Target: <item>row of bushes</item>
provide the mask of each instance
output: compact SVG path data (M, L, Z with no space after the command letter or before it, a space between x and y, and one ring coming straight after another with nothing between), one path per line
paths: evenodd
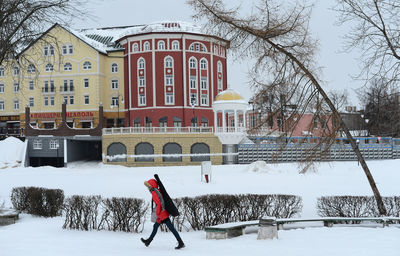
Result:
M110 199L102 199L101 196L73 196L66 199L64 204L65 220L63 228L86 230L103 230L131 232L141 232L145 221L145 217L148 211L148 205L142 199L128 198L118 198L114 197Z
M172 219L178 230L182 231L184 229L202 230L204 227L214 225L230 222L246 221L251 220L256 220L265 215L270 216L274 216L278 218L289 218L300 214L302 207L302 201L300 197L291 195L266 195L252 194L230 195L212 195L206 195L194 197L187 197L174 199L181 215Z
M378 217L379 215L375 198L371 196L330 196L326 197L322 197L317 199L317 209L319 216L324 217ZM400 217L400 197L383 197L383 200L388 216Z
M64 194L63 190L59 189L49 189L38 187L17 187L12 189L11 200L14 208L20 211L35 215L47 217L52 217L56 216L61 215L61 212L64 200Z

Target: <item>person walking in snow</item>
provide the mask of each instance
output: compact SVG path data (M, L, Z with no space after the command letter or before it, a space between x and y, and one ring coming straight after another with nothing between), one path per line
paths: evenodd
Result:
M173 234L177 240L179 244L174 249L180 249L185 247L185 245L181 238L179 234L173 225L169 217L170 215L166 209L165 210L165 205L164 201L163 196L159 190L157 182L154 178L144 182L145 185L149 190L152 195L152 200L156 205L155 213L156 217L155 222L153 226L153 231L148 239L140 238L147 248L154 238L161 223L165 224L168 228ZM152 217L154 212L154 209L152 209Z

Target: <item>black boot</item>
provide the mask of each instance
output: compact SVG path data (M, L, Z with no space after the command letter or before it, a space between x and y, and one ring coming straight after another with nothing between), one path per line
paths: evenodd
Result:
M141 238L141 241L146 245L144 246L148 247L152 240L153 239L148 238L150 239L145 239Z
M179 242L178 240L178 245L174 248L176 249L180 249L185 247L185 245L181 239Z

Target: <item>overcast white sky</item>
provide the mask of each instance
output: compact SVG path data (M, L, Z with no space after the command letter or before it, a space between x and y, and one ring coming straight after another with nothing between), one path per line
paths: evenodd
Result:
M317 60L323 68L323 72L322 77L326 91L333 89L347 89L349 96L349 105L358 105L358 99L356 95L355 90L363 84L353 80L350 76L358 74L358 66L355 53L343 53L343 38L348 28L335 26L336 13L329 9L336 1L316 0L309 0L315 3L310 26L311 30L320 41L320 49ZM91 1L88 7L90 13L97 17L95 20L88 19L84 21L78 20L71 26L78 29L83 28L117 26L154 23L159 21L172 20L193 22L191 17L192 13L192 9L186 4L186 0L89 0ZM231 57L228 61L228 85L248 99L253 95L247 83L248 79L247 75L248 63L244 62L239 63ZM233 0L239 2L243 2L244 7L248 6L252 0Z

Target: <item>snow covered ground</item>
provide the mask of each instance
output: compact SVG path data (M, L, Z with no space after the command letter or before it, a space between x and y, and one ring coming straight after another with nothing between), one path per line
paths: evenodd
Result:
M41 167L35 168L13 167L3 161L11 162L9 157L4 157L9 148L0 143L0 165L8 167L0 170L0 206L4 201L5 207L11 207L10 196L12 187L23 186L37 186L63 189L66 196L77 194L86 195L101 195L105 197L122 196L151 199L142 181L152 178L154 173L158 173L172 197L192 196L213 193L275 193L300 195L303 199L303 209L301 217L317 217L315 206L317 197L328 195L372 195L366 178L357 162L342 162L322 163L315 166L314 171L304 174L298 174L298 166L292 163L286 164L268 165L255 171L247 165L235 165L213 166L210 184L201 182L200 166L168 167L148 167L132 168L104 165L100 163L82 162L71 164L66 168ZM174 237L169 233L159 233L148 249L139 241L140 237L147 237L151 230L151 223L146 223L144 232L140 234L118 232L98 231L87 232L61 229L64 219L60 217L47 219L23 214L17 224L0 227L0 256L19 255L97 255L170 255L174 254L187 255L243 255L251 253L263 255L368 255L387 255L400 256L400 228L393 227L381 228L344 227L323 228L325 227L278 231L279 239L270 241L258 241L255 234L249 234L239 237L222 241L206 240L204 232L183 232L182 235L187 247L177 253L173 248L175 244ZM398 168L400 160L368 161L380 192L384 196L400 195L400 172Z

